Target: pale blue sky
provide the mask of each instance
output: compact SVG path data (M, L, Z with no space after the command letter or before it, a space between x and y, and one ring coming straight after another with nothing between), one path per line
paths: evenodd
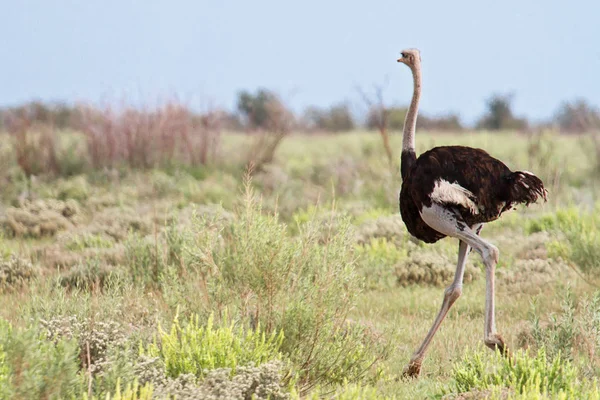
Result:
M386 99L391 103L405 104L409 101L411 86L409 70L395 61L401 49L416 46L422 50L424 90L421 109L430 113L457 111L469 123L483 111L485 99L493 92L514 91L517 111L531 118L542 118L551 114L562 100L583 97L600 106L600 0L509 0L401 1L307 0L291 2L279 0L177 0L173 1L93 0L22 0L3 3L1 8L0 43L3 57L0 63L0 105L10 105L33 99L62 100L142 99L147 103L156 103L160 96L176 93L201 105L214 105L233 108L237 90L265 87L277 90L298 110L310 104L325 106L346 99L359 104L354 86L366 86L389 77Z

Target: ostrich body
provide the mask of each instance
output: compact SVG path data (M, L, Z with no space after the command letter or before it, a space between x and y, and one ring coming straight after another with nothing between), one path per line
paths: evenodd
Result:
M452 305L462 294L463 275L467 258L471 248L476 250L482 257L486 271L486 286L484 343L493 350L497 349L504 354L509 355L503 338L496 332L494 302L494 274L499 255L496 247L479 236L483 224L498 219L503 212L511 209L514 205L523 203L527 205L537 201L540 197L546 200L547 192L539 178L527 171L512 171L502 162L480 149L462 146L445 146L435 147L416 157L414 139L421 88L421 63L420 52L416 49L403 50L398 61L408 66L413 73L414 89L411 103L405 120L401 161L402 184L399 199L399 206L402 218L410 234L425 243L433 243L447 236L459 239L458 261L454 280L445 291L442 306L432 326L420 347L416 350L404 372L404 376L415 377L419 375L425 353L432 339Z

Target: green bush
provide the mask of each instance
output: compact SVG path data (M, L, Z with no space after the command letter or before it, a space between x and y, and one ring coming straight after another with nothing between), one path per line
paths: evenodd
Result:
M584 273L589 274L600 268L600 234L598 230L600 223L600 203L590 212L585 212L575 207L559 210L554 214L546 215L530 222L527 228L527 232L550 231L558 235L557 239L548 245L550 256L563 258L577 265Z
M220 229L200 229L195 241L185 247L190 257L189 262L195 265L206 286L207 303L212 312L228 308L254 326L259 323L267 333L285 331L281 350L294 364L301 387L305 389L319 383L339 383L345 378L352 382L374 373L372 366L383 356L384 350L357 327L347 328L345 321L361 289L361 279L355 270L354 235L346 218L329 225L325 232L319 220L298 225L298 235L291 236L287 227L279 221L277 215L261 213L261 206L248 183L243 203L238 212L238 218L229 225ZM199 228L206 224L202 221L198 221Z
M67 200L72 199L81 202L87 200L90 190L88 182L85 176L79 176L63 181L59 181L57 185L58 189L57 198L61 200Z
M160 329L159 336L143 353L152 357L159 357L164 360L166 369L167 375L174 378L182 374L193 374L198 377L204 377L207 371L219 368L230 368L234 375L238 366L244 366L252 363L259 365L270 360L281 358L280 349L284 337L283 332L267 334L258 326L255 330L236 328L233 323L227 327L213 327L213 316L209 317L206 327L200 326L198 316L191 318L183 328L176 317L169 332Z
M464 356L462 360L455 364L452 373L452 383L445 391L456 393L462 393L480 390L486 390L502 388L508 388L518 394L527 393L546 396L570 398L588 398L586 395L590 389L578 379L578 370L568 361L563 359L558 355L552 359L548 358L544 349L542 347L535 356L531 356L526 352L520 351L514 354L511 359L501 356L498 352L493 355L479 351L473 352Z
M15 399L76 398L81 395L83 387L83 380L79 372L79 349L77 343L72 340L58 340L54 342L47 340L33 327L24 329L13 327L6 321L0 319L0 349L4 350L0 354L0 394L5 398Z

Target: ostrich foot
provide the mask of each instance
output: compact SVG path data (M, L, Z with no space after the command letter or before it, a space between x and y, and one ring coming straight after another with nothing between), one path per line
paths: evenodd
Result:
M419 360L411 360L404 370L402 376L403 379L412 378L416 378L419 376L421 369L421 361Z
M510 358L510 353L501 335L497 333L492 334L485 339L484 342L487 347L494 351L497 350L504 356Z

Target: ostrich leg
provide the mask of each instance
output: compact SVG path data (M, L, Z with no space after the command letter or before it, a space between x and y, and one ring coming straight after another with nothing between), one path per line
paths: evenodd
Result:
M415 377L419 375L421 367L422 361L433 337L437 331L452 305L460 297L462 290L464 271L470 247L467 243L461 240L459 244L458 261L454 279L451 285L445 289L443 302L440 310L433 324L423 342L413 355L409 363L403 372L403 376L408 377Z
M421 211L421 218L432 228L445 235L457 238L468 245L475 249L481 256L486 268L486 295L484 343L493 350L497 349L505 355L509 354L503 339L496 331L495 324L494 283L494 274L499 255L498 249L478 236L479 226L475 231L467 226L454 212L434 202L430 207L424 207ZM460 288L457 295L453 300L447 299L448 288L445 293L444 302L439 315L421 347L415 354L404 372L404 376L418 376L424 354L420 354L420 360L416 356L419 352L423 353L448 311L450 305L459 297L461 292ZM456 292L455 288L452 292Z

